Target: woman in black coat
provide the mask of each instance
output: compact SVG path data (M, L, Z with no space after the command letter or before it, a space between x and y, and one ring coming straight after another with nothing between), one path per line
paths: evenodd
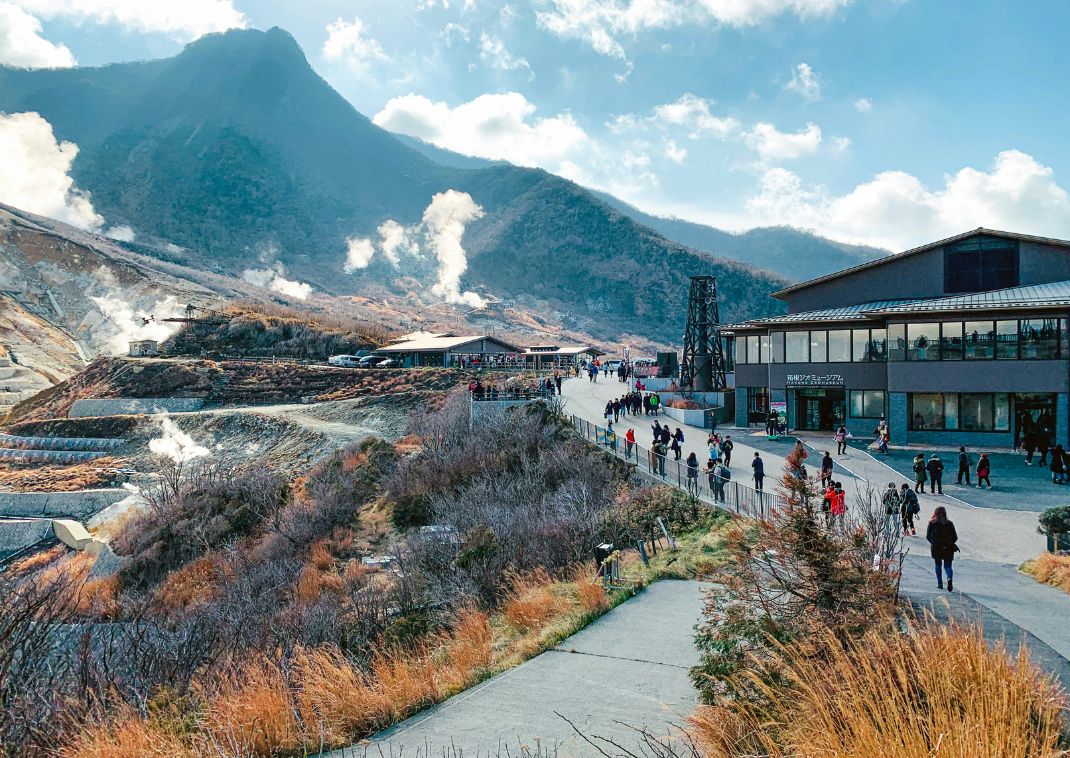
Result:
M943 577L941 573L941 566L947 579L947 588L949 592L953 591L953 573L952 564L954 557L954 553L958 551L957 542L957 533L953 523L947 517L946 510L944 506L939 506L935 509L926 531L926 538L930 545L931 556L935 564L935 571L939 589L943 589Z

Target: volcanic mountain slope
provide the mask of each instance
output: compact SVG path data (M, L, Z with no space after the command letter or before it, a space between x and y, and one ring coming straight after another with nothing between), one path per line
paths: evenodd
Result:
M764 296L784 283L778 277L704 254L660 237L571 183L541 171L504 164L472 169L441 165L372 124L316 75L289 34L275 28L266 32L246 30L202 37L174 58L91 69L32 71L0 69L0 112L37 111L53 125L57 137L80 145L73 176L110 224L130 224L144 240L176 244L200 254L199 266L235 273L270 258L284 263L292 274L329 293L362 295L376 286L403 293L405 277L427 280L427 271L407 258L397 270L378 255L366 269L344 274L348 237L375 237L377 227L388 219L409 227L419 223L433 196L450 189L469 193L485 214L469 223L463 240L471 266L462 284L512 304L566 312L586 308L593 335L607 340L632 327L664 342L679 340L689 274L717 274L724 293L722 315L727 320L770 313L778 307Z

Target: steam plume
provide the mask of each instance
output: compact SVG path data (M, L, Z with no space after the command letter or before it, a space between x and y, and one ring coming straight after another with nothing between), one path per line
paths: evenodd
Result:
M149 440L149 448L152 453L166 457L177 463L184 463L202 457L210 455L209 449L197 443L186 433L179 429L166 414L161 414L156 417L161 427L161 437Z
M241 278L248 283L271 290L292 298L305 301L311 293L312 289L311 285L286 278L286 267L280 262L276 262L271 266L264 269L247 269L243 271Z
M106 295L91 298L104 317L104 322L93 330L94 338L103 343L101 351L111 355L122 355L128 353L130 341L140 340L153 340L162 342L172 335L177 329L176 325L161 323L158 319L177 315L179 307L175 298L170 296L158 301L154 301L148 310L136 309L116 291Z

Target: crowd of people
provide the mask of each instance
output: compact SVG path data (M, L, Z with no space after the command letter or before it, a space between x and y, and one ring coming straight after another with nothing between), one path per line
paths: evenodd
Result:
M603 417L609 422L618 423L621 417L629 415L636 416L642 415L653 416L658 416L661 408L661 402L660 395L656 392L645 392L645 386L637 380L635 390L607 402L603 412Z

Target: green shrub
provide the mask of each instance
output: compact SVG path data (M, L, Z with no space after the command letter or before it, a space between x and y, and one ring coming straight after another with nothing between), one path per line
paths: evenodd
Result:
M1046 509L1039 518L1039 525L1036 530L1040 534L1046 535L1055 533L1064 534L1070 533L1070 506L1060 506Z

